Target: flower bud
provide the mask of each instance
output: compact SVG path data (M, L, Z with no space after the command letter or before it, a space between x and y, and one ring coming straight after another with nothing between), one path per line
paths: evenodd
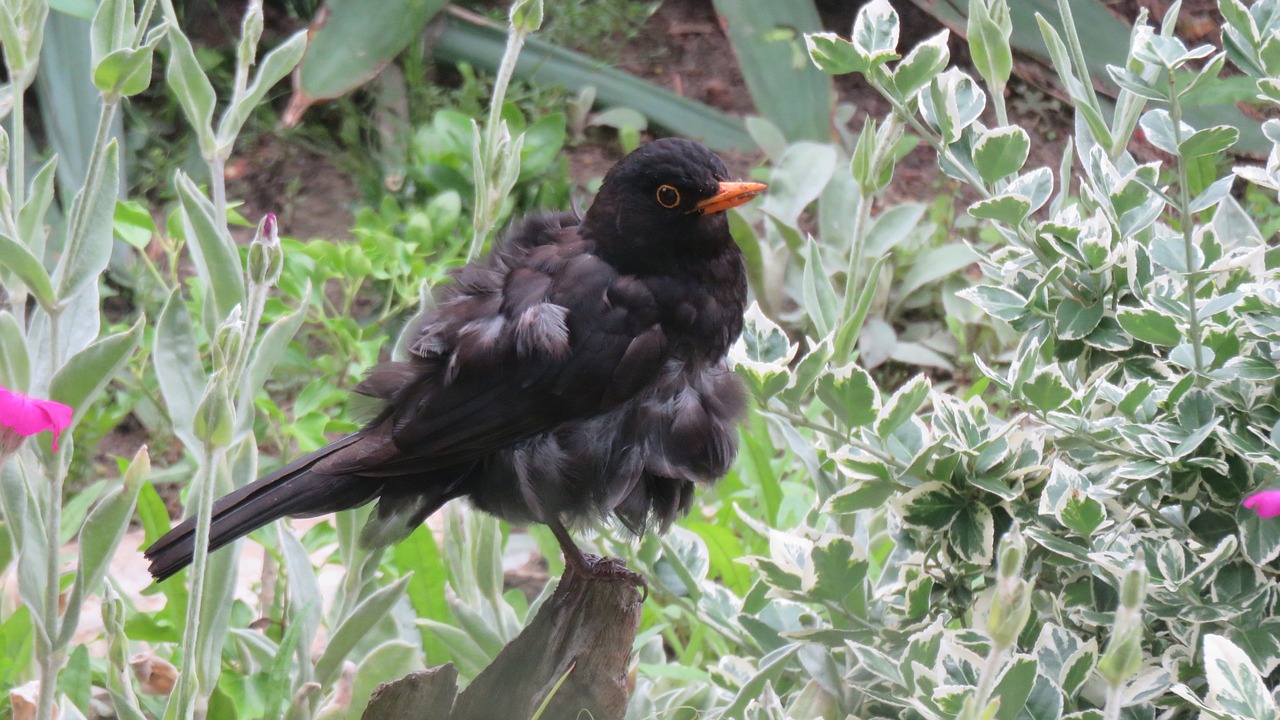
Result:
M280 277L283 261L283 251L280 245L277 220L273 213L267 213L260 222L249 248L248 257L249 279L254 283L261 286L274 286Z
M1026 625L1031 613L1031 593L1029 584L1021 578L1000 579L993 597L987 623L988 633L998 648L1002 650L1013 646L1022 630Z
M998 575L1000 579L1020 577L1026 553L1026 543L1018 530L1014 529L1004 535L1001 542L999 552Z
M1128 571L1122 581L1120 597L1121 605L1125 608L1136 611L1140 609L1145 600L1147 592L1148 573L1145 567L1137 566Z
M230 401L226 385L225 377L221 371L217 371L212 379L197 409L194 421L194 431L197 437L209 445L224 446L230 444L234 423L235 411Z
M998 648L1003 649L1010 647L1014 644L1030 616L1032 597L1030 584L1021 577L1026 551L1025 541L1016 527L1004 535L999 546L996 586L987 623L989 633Z
M1147 572L1141 564L1130 567L1122 580L1120 595L1120 605L1117 609L1111 637L1097 666L1098 673L1113 687L1117 687L1140 670L1144 656L1142 647L1143 631L1141 608L1146 595Z
M127 644L124 633L124 625L125 611L123 601L108 583L105 588L101 608L104 629L108 644L107 657L114 669L122 671L127 663Z
M536 31L542 26L544 13L543 0L518 0L512 6L510 13L510 22L513 28L520 34L528 34Z
M241 307L237 305L226 320L217 328L213 345L215 368L231 368L239 355L244 340L245 328L241 315Z
M1097 666L1098 673L1113 687L1118 687L1139 670L1143 661L1142 640L1142 627L1136 623L1125 623L1123 628L1118 617L1128 611L1121 609L1117 614L1117 625Z

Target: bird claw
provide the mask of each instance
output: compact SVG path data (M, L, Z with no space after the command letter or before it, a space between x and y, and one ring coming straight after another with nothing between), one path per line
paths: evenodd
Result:
M582 554L580 563L566 556L566 570L570 572L576 572L591 580L596 580L614 582L625 582L640 588L642 592L642 602L647 599L649 587L643 577L626 566L622 561L615 558L586 554Z

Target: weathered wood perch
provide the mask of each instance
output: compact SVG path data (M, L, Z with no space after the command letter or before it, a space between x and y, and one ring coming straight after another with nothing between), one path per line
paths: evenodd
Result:
M568 567L555 590L531 622L460 695L457 691L457 670L450 664L417 672L377 688L361 720L525 720L531 718L554 688L555 692L541 720L622 720L632 687L628 676L632 645L639 625L642 601L639 578L618 561L603 558L597 561L587 576Z

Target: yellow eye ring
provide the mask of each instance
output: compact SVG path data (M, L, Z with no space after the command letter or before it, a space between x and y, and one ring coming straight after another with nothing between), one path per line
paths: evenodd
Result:
M678 190L670 185L662 185L657 189L656 196L657 202L665 208L675 208L680 202L680 194Z

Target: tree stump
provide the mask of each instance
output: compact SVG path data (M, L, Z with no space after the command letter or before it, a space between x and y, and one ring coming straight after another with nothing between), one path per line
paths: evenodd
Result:
M628 674L632 646L640 621L642 580L618 561L606 558L593 560L591 572L584 574L569 566L550 598L542 605L534 619L461 694L457 694L457 672L450 664L418 672L381 686L375 691L361 720L399 720L416 717L425 720L528 720L551 695L541 720L623 720L632 687Z

